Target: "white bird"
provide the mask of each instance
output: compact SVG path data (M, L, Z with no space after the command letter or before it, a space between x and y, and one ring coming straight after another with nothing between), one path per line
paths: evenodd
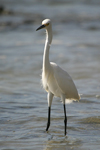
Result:
M75 85L72 79L68 73L61 68L55 63L49 61L49 51L52 40L52 26L51 21L50 19L46 19L42 21L42 25L38 28L37 29L36 31L41 29L44 28L46 29L46 38L44 50L43 61L42 79L43 88L48 92L48 97L47 95L48 101L48 118L46 131L48 131L50 124L50 117L51 107L52 101L54 96L60 97L63 103L64 109L65 120L64 118L65 129L64 132L66 136L67 119L66 113L66 109L65 105L66 99L73 100L79 100L80 98L80 96L79 96Z

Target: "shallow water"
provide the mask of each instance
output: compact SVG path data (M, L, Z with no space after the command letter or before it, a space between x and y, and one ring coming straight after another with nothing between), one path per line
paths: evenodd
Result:
M67 1L54 1L48 2L44 0L42 4L40 1L17 1L17 2L9 0L1 1L1 3L4 7L4 11L1 15L0 24L0 130L0 149L5 150L21 149L26 150L42 150L59 150L63 149L86 150L93 149L100 150L100 64L100 2L93 0L87 2L82 0L81 2L72 0L70 3ZM50 52L50 60L55 62L67 71L72 77L81 96L81 100L78 102L74 102L70 104L66 105L66 109L68 118L68 122L67 137L64 136L63 107L59 98L54 98L52 107L51 118L51 125L47 134L45 130L47 121L47 99L46 93L42 88L41 81L42 58L45 39L45 31L43 30L36 32L36 28L40 25L42 20L50 17L53 22L53 41Z

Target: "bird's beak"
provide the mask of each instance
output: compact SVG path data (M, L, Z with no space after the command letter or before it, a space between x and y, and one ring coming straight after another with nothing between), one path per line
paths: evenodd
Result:
M44 26L46 25L41 25L40 27L36 29L36 31L41 29L46 27Z

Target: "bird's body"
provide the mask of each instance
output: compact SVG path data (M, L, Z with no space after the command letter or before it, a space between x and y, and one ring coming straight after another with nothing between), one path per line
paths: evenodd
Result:
M42 74L42 80L43 88L48 92L50 92L54 94L54 96L61 97L62 93L63 94L65 95L65 99L78 100L79 100L79 96L77 92L77 90L74 83L72 79L66 71L65 71L56 64L57 63L50 62L50 70L46 71L48 72L43 71Z
M77 100L81 99L80 98L78 94L77 90L73 81L69 74L61 68L55 63L49 61L49 53L50 47L52 40L52 27L50 19L46 19L42 22L42 26L40 26L37 30L44 28L46 29L46 39L44 51L43 60L42 80L43 87L48 93L48 121L46 131L47 131L50 125L50 112L51 108L52 100L54 96L60 97L63 103L64 107L65 121L64 120L65 126L65 135L66 133L67 118L66 115L65 103L66 99Z

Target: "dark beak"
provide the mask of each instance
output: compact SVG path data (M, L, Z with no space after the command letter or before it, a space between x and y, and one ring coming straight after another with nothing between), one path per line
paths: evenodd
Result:
M46 25L41 25L40 27L36 29L36 31L41 29L46 27L44 26Z

